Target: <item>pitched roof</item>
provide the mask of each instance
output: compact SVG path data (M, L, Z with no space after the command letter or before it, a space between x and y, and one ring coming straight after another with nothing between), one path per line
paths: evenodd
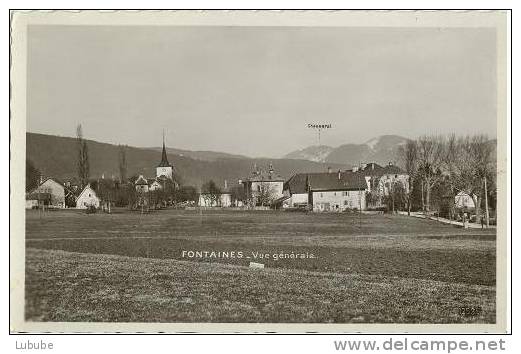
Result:
M389 165L383 166L383 167L375 163L368 163L362 171L367 176L382 176L388 174L405 174L405 171L395 165Z
M405 174L406 172L399 167L395 165L388 165L382 168L382 174Z
M44 179L39 185L40 186L46 182L50 180L51 180L62 186L66 185L64 183L64 182L59 179L58 179L54 177L48 177Z
M81 197L83 194L84 193L85 193L87 189L90 189L94 195L95 198L98 198L96 192L90 185L91 184L87 184L79 194L77 198L77 199Z
M246 179L247 181L254 182L277 182L284 181L284 178L281 176L272 172L272 173L268 172L260 171L254 174Z
M136 179L135 184L138 185L148 185L148 181L141 175Z
M301 173L293 175L286 183L285 188L289 189L290 193L295 194L306 193L310 190L315 191L338 190L351 190L366 189L367 185L363 173L348 171L344 171L342 172L307 173Z
M167 156L164 140L163 141L162 154L162 158L160 164L159 163L158 167L172 167L168 161Z

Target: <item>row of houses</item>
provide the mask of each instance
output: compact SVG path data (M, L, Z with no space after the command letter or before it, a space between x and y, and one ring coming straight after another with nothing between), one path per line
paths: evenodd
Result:
M300 208L307 207L315 211L344 211L348 209L364 210L368 208L367 194L373 192L380 197L373 206L381 206L383 197L389 194L396 184L400 183L404 189L408 191L408 176L404 171L390 163L383 167L375 163L369 163L347 170L333 171L330 167L327 172L309 173L296 173L286 181L273 173L272 168L268 174L255 174L245 181L247 193L255 205L258 197L266 187L275 193L274 203L276 207L287 208Z
M275 172L272 163L266 170L258 169L255 164L251 173L247 178L239 180L238 183L242 190L242 198L233 197L226 180L218 196L203 192L199 194L198 205L204 207L222 207L239 206L274 208L308 208L314 211L327 211L364 210L370 207L382 207L385 199L398 185L406 194L409 189L409 176L400 168L390 163L385 166L372 162L341 171L334 171L330 168L325 172L303 173L296 173L287 180ZM41 182L39 186L26 195L26 208L45 206L57 208L73 207L83 209L92 207L99 208L102 202L94 189L88 184L81 191L55 179L49 178ZM161 159L156 169L156 176L150 179L140 175L133 181L136 191L143 196L150 192L162 190L169 186L176 190L179 186L174 177L174 169L168 160L164 140ZM456 196L456 204L467 207L472 207L473 199L461 193Z
M86 209L90 207L100 208L100 200L93 188L89 185L85 186L81 191L79 191L69 184L60 181L54 178L47 178L42 180L36 188L26 194L26 209L39 208L37 207L58 208L74 207L80 209Z
M73 207L78 209L99 208L102 203L102 201L90 184L86 185L80 192L76 186L71 186L70 182L62 182L54 178L48 178L40 182L38 187L26 194L26 209L30 209L38 207L59 208ZM163 143L161 160L159 164L156 168L156 174L155 178L145 178L142 174L133 182L138 193L146 193L163 189L168 184L177 189L178 183L174 180L173 171L173 166L168 162L164 138Z
M225 181L225 187L218 198L213 200L202 193L199 198L199 205L207 207L218 206L224 207L246 205L253 207L298 208L309 208L315 211L342 211L355 209L364 210L370 207L376 207L383 206L384 198L389 195L398 183L406 193L409 189L408 176L402 169L390 163L386 166L381 166L375 163L370 163L342 171L334 171L329 168L327 172L303 173L296 173L287 180L275 172L271 163L267 170L263 171L254 166L250 176L238 182L244 192L244 201L234 201ZM370 193L378 198L368 201L367 197Z

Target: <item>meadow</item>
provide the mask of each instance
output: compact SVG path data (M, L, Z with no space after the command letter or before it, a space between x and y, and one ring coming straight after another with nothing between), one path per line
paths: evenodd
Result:
M272 211L207 210L203 211L163 210L145 214L116 209L113 214L86 214L78 210L51 211L42 215L30 209L26 214L26 319L38 321L129 321L152 322L203 322L432 323L495 323L495 230L463 229L433 221L397 215L322 214ZM242 252L243 258L189 258L186 251ZM255 254L282 254L314 255L306 258L256 259ZM248 269L250 261L264 263L264 270Z

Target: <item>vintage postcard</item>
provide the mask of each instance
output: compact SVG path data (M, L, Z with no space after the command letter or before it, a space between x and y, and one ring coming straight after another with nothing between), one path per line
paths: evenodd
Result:
M11 11L11 227L11 332L359 332L504 333L507 329L507 77L507 11Z

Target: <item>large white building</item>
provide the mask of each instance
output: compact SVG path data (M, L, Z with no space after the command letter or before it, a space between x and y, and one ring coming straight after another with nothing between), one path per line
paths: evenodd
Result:
M255 164L251 175L243 181L242 179L239 183L243 184L246 198L246 203L251 207L259 206L270 207L279 199L283 197L284 178L277 174L275 172L271 163L267 171L259 170Z

